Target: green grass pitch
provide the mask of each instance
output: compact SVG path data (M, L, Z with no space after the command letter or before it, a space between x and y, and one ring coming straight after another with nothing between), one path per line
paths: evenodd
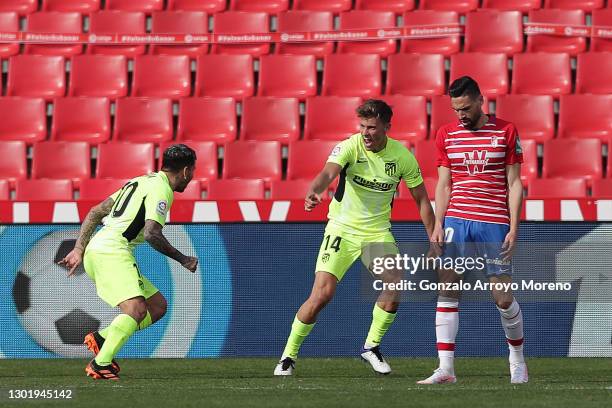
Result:
M178 407L369 407L556 407L597 407L612 406L612 358L529 358L530 384L510 385L506 359L500 358L458 358L456 364L458 383L453 385L433 386L417 386L415 382L429 375L437 362L432 358L389 358L394 372L386 377L374 375L365 364L356 359L337 358L325 359L304 358L299 361L293 378L274 378L271 374L276 363L274 359L254 358L250 359L155 359L121 360L121 381L94 381L84 375L85 360L0 360L0 407L16 406L73 407L142 407L155 408ZM74 389L72 400L43 400L13 401L8 398L9 389L59 389Z

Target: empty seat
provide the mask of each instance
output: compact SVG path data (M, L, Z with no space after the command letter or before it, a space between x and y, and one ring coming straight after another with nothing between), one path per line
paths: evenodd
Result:
M612 95L579 95L565 95L561 97L560 104L559 118L558 137L565 138L598 138L607 143L612 135L612 121L610 118L610 112L612 112Z
M553 100L552 96L546 95L505 95L497 98L496 115L501 118L515 124L519 134L522 140L531 139L541 143L554 137L555 123Z
M356 10L354 11L344 12L340 14L340 30L370 29L374 28L387 29L392 29L396 27L395 20L395 13L388 11L366 10ZM338 52L348 53L371 54L377 54L384 57L396 52L396 40L392 39L387 40L373 41L342 41L338 43Z
M152 15L152 25L151 32L161 34L189 34L193 36L204 36L208 37L208 18L206 13L195 11L164 11L162 12L154 12ZM208 44L201 45L151 45L152 53L157 54L188 55L193 58L208 52Z
M568 54L562 53L545 53L527 53L515 55L514 59L512 89L512 93L523 94L529 94L552 95L557 97L563 94L571 93L571 73L570 58Z
M243 55L207 55L199 57L197 61L196 84L195 96L224 96L239 99L253 95L254 89L253 61L250 55L245 54Z
M37 98L4 97L0 99L0 140L19 140L24 141L29 144L46 139L47 132L45 100Z
M550 179L533 179L529 184L527 197L533 199L558 198L581 198L586 197L586 189L587 191L586 181L582 178L554 178Z
M401 51L409 53L429 53L449 55L459 52L460 48L460 35L446 35L437 37L421 26L434 25L459 25L459 15L454 11L420 10L404 13L404 26L414 28L410 32L423 38L406 38L401 41Z
M530 181L538 177L538 167L537 148L537 144L535 140L531 139L526 140L521 136L520 144L522 149L523 157L523 162L521 166L521 179L524 186L527 186ZM520 129L519 134L520 136Z
M110 137L111 122L110 115L110 103L107 98L99 97L71 97L67 98L59 98L54 100L54 106L51 136L52 140L73 141L84 141L94 144L106 142Z
M79 55L72 58L71 63L71 67L69 93L70 96L90 96L107 97L113 99L126 96L128 91L128 73L127 60L124 56L118 55Z
M0 31L5 32L15 32L19 31L19 15L15 12L0 12ZM8 57L19 53L19 43L0 43L0 58Z
M612 7L610 7L611 3L609 3L609 8L605 9L600 9L592 11L592 17L593 35L591 39L590 50L598 52L612 52L612 38L608 37L601 37L599 30L610 30L605 28L612 26Z
M21 15L28 14L34 12L38 9L38 0L4 0L0 2L0 11L5 12L15 12Z
M394 54L389 56L388 61L386 88L386 94L421 95L428 96L444 94L445 89L445 76L444 59L443 55L435 54L415 54Z
M84 179L90 178L90 170L91 162L89 145L84 142L43 142L34 144L32 154L32 178L39 179L45 178L50 179L70 179L77 184Z
M594 180L592 184L592 196L599 198L612 198L612 179L608 178L606 179Z
M173 136L172 107L171 100L158 98L145 98L135 97L118 99L116 105L115 123L114 127L113 136L114 140L118 140L136 142L159 142L171 140Z
M7 91L7 96L16 96L39 97L50 99L57 97L64 96L65 90L65 69L63 57L59 56L25 55L18 55L10 58Z
M202 11L208 13L215 13L226 10L226 0L168 0L168 10L198 11Z
M418 140L424 140L427 136L427 102L425 96L416 96L395 95L391 96L385 96L381 98L390 105L393 111L393 116L391 121L392 125L388 133L389 136L395 139L409 141L412 143Z
M536 35L528 35L527 42L527 51L534 52L558 52L569 53L573 55L585 51L586 47L586 37L567 37L555 35L538 34ZM573 26L580 26L585 25L585 16L584 11L580 10L538 9L540 10L533 10L529 12L529 23L554 24Z
M214 15L214 20L213 33L217 34L217 40L222 43L224 36L231 37L242 35L262 34L269 32L269 27L268 14L260 12L245 12L231 11L229 12L219 13ZM246 43L242 44L216 44L212 46L212 53L239 54L249 54L257 57L269 53L270 47L270 43Z
M430 138L435 138L437 132L440 127L451 122L454 123L458 121L456 113L451 106L450 98L448 95L432 96L431 107L431 115ZM483 106L483 111L488 114L488 102L485 96Z
M190 141L178 142L168 142L160 144L160 153L159 157L158 168L161 169L162 167L163 152L170 146L176 143L184 143L195 151L197 159L196 168L194 179L200 181L206 182L218 178L218 163L217 146L214 142L208 141Z
M542 1L540 0L484 0L482 8L492 8L502 10L515 10L520 12L525 13L531 10L540 8Z
M82 15L77 12L39 12L31 14L27 17L27 31L31 33L50 33L73 34L82 32ZM29 54L50 55L60 55L65 57L69 57L81 53L83 49L82 44L54 44L50 45L38 44L26 44L25 48L25 52Z
M321 95L373 97L381 94L381 81L380 58L378 55L366 54L362 55L354 54L333 54L325 57L322 90Z
M515 11L479 10L481 11L467 13L466 17L465 36L465 46L464 51L469 52L484 52L503 53L510 55L523 51L523 29L521 12ZM492 31L491 27L496 27Z
M545 7L555 9L566 9L575 10L577 9L586 11L590 11L604 7L605 0L545 0L544 5Z
M299 139L300 130L299 104L297 99L293 98L265 97L252 97L244 99L241 127L241 139L246 140L275 140L286 144L289 142Z
M491 99L508 92L508 81L507 58L505 54L471 53L462 53L451 56L450 82L467 74L478 82L482 94Z
M94 34L99 37L110 36L117 34L140 35L146 34L145 27L145 14L140 12L118 11L110 11L106 10L93 13L90 16L90 33ZM143 54L146 49L146 45L88 45L88 53L101 54L122 55L132 58L137 55Z
M99 10L100 6L101 0L42 0L42 11L78 12L82 14L94 12Z
M106 8L110 10L137 11L146 12L150 12L164 9L164 0L106 0Z
M359 120L356 113L356 109L361 103L361 98L357 97L312 97L307 99L305 120L304 139L317 140L342 140L359 131Z
M278 31L285 33L301 33L309 31L334 31L333 16L332 12L322 11L292 10L283 12L278 15ZM334 42L288 43L281 42L276 45L277 51L282 54L298 54L313 55L317 57L322 57L333 52L334 48Z
M101 202L123 187L130 180L126 178L105 178L103 179L86 179L81 181L79 188L79 199L86 201L94 201Z
M240 11L256 11L263 12L271 14L276 14L283 11L287 10L289 7L289 0L230 0L230 9Z
M258 95L263 96L294 97L304 99L307 97L316 95L317 90L316 67L315 57L311 55L267 55L261 57L260 62Z
M438 156L438 152L436 144L433 140L429 140L425 141L420 141L416 142L414 152L415 157L418 163L423 177L437 177L438 173L436 162Z
M27 177L26 144L22 141L0 141L0 156L3 158L0 161L0 179L7 181L13 188L17 180L28 178Z
M40 179L38 180L20 180L16 183L15 196L16 201L73 201L73 189L71 180L49 179Z
M264 180L268 184L274 180L280 180L282 175L281 154L281 146L279 142L273 141L238 141L225 144L223 166L223 179L241 178L260 179Z
M303 200L306 196L310 188L311 182L310 180L302 180L297 180L275 181L271 183L270 196L269 198L273 200ZM324 193L322 196L323 199L328 198Z
M96 167L96 178L131 178L147 174L154 171L154 144L148 143L110 142L99 145L98 150L98 157Z
M328 11L338 13L352 9L352 0L295 0L293 3L293 8L299 10L305 10Z
M479 0L423 0L419 2L422 9L437 10L447 10L454 11L462 13L467 13L468 11L475 10L479 5Z
M8 180L4 180L0 179L0 200L9 200L10 196L10 193L9 184Z
M601 178L603 173L602 168L601 141L597 139L554 139L545 142L544 146L543 169L542 178L567 177L583 177L590 181ZM568 158L571 158L571 163L568 162Z
M355 8L359 10L376 10L391 11L398 14L414 9L415 5L415 0L357 0Z
M591 52L578 54L577 65L576 88L576 93L608 94L612 94L612 53L604 52Z
M265 191L264 181L260 179L233 179L229 180L214 180L210 181L207 191L207 200L255 200L264 199Z
M135 57L134 64L134 71L132 93L133 96L166 97L177 99L181 97L189 96L191 92L191 79L190 62L188 56L174 55L144 55Z
M306 141L297 141L290 144L288 155L287 180L303 179L312 180L323 168L327 160L333 149L339 142L334 141L304 140Z
M236 139L236 102L231 98L222 98L205 97L201 98L187 98L181 99L179 107L179 115L177 133L177 140L182 141L211 141L222 144Z
M193 179L187 186L183 192L175 192L174 196L174 200L189 200L198 201L202 200L202 192L201 183L197 180Z

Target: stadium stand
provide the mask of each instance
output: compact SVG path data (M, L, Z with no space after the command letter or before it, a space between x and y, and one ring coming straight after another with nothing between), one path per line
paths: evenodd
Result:
M273 181L271 184L270 193L270 199L275 200L301 200L305 198L309 189L311 184L311 180L298 179L300 180ZM329 198L323 193L322 198L324 199Z
M189 96L191 92L191 77L189 56L184 55L144 55L138 56L134 59L134 68L132 88L132 96L142 96L168 98L176 99Z
M243 110L240 135L241 140L255 140L264 141L269 140L276 141L286 144L299 139L300 132L299 104L297 99L293 98L267 97L251 97L245 99L243 103Z
M265 189L263 180L259 179L231 179L229 180L214 180L210 181L207 191L207 200L256 200L265 198Z
M56 97L64 96L66 79L64 58L60 56L34 55L17 55L9 58L9 68L7 90L7 96L41 97L50 100Z
M151 30L152 34L175 34L208 35L208 17L206 13L197 11L162 11L152 13ZM187 55L191 58L195 58L200 55L207 54L209 46L205 45L151 45L151 52L155 54Z
M146 12L150 12L158 10L162 10L164 6L164 0L106 0L106 9L113 10L136 11Z
M83 23L81 14L77 12L38 12L28 15L26 26L27 31L33 33L51 33L68 34L81 33ZM51 45L43 44L25 44L25 52L29 54L48 55L59 55L64 57L68 57L82 53L83 45L79 44L55 44Z
M573 55L585 51L586 47L586 39L583 37L569 37L541 34L537 35L530 35L527 39L527 51L532 52L552 52L569 53ZM534 23L555 24L560 24L574 26L580 26L586 23L584 11L580 10L539 9L537 10L531 10L528 15L529 21Z
M565 53L523 53L514 56L514 62L512 78L512 93L521 94L544 95L551 95L558 97L561 95L571 93L572 87L570 60L569 55Z
M78 12L83 14L93 12L99 10L101 5L101 0L42 0L42 11Z
M173 126L172 103L169 99L157 98L153 98L134 97L117 99L116 106L115 122L113 132L113 140L136 142L159 142L172 140L173 136Z
M45 101L40 98L2 97L0 100L0 140L19 140L31 144L45 139L47 135L47 125L45 111Z
M68 97L54 99L54 110L51 131L51 139L57 141L83 141L92 144L97 144L105 142L110 139L111 126L110 107L110 103L107 98L99 97Z
M287 10L289 7L289 0L230 0L230 10L243 11L255 11L264 12L270 14L275 14Z
M540 0L483 0L482 8L492 8L502 10L514 10L526 13L532 10L540 8L542 1Z
M111 99L127 96L128 90L128 67L127 58L121 55L75 55L71 60L71 69L68 96L86 96L107 97Z
M223 144L232 141L236 139L237 126L236 119L236 103L232 98L210 97L193 98L182 98L179 105L179 116L177 130L177 141L212 141L218 144Z
M33 12L38 9L38 0L4 0L0 2L0 11L15 12L21 15L25 15Z
M128 34L142 35L146 34L146 17L144 13L123 11L103 10L90 14L90 33L97 35ZM87 53L99 54L122 55L131 58L145 53L146 45L88 45Z
M515 11L481 10L476 12L471 12L466 15L464 52L475 52L504 53L508 55L512 55L523 51L523 32L522 17L520 12ZM494 31L490 27L495 27Z
M4 159L0 161L0 180L5 181L8 187L14 188L17 180L28 178L27 177L26 143L22 141L0 141L0 156Z
M445 79L444 56L439 54L421 54L413 53L407 54L402 53L389 55L388 62L385 94L420 95L426 96L441 95L444 93L446 84ZM405 74L410 71L410 75Z
M449 10L464 13L478 8L479 4L479 0L420 0L420 8L424 9L437 10Z
M316 61L314 56L310 55L266 55L261 57L260 62L259 74L258 95L263 96L292 97L298 98L303 100L309 96L315 96L317 92Z
M287 173L287 179L290 180L304 179L311 180L319 173L324 166L331 152L338 142L334 141L307 140L293 142L289 145Z
M73 201L73 189L71 180L53 179L33 179L31 180L21 180L17 181L15 191L15 201Z
M555 125L555 121L553 101L553 97L549 95L504 95L497 98L496 112L497 116L515 124L522 141L533 140L539 144L554 137Z
M597 139L555 139L544 142L543 170L542 175L543 178L571 177L580 177L586 179L589 184L594 180L602 178L603 172L602 173L601 141ZM571 158L571 166L568 166L568 160L563 160L560 158Z
M587 190L586 181L582 178L553 178L551 179L533 179L529 184L527 198L534 199L559 198L583 198L587 196Z
M207 55L198 57L197 62L196 83L195 96L225 96L240 99L253 95L254 91L253 59L249 54L242 55Z
M0 31L9 32L15 32L19 31L19 17L17 13L13 12L0 12ZM0 43L0 58L5 58L19 53L20 44L12 43Z
M380 97L390 105L393 111L392 126L388 133L390 137L412 143L419 140L424 140L427 136L427 102L424 96L391 95Z
M342 12L340 15L339 29L343 30L366 29L374 27L387 29L396 27L395 20L395 14L390 11L366 10L352 10L354 11ZM338 52L347 53L370 54L376 54L382 57L386 57L396 52L397 45L394 39L374 41L365 41L343 42L338 42Z
M606 52L586 52L578 55L577 60L576 83L576 93L601 94L612 94L612 53Z
M91 162L89 145L85 142L39 142L33 146L32 153L32 179L71 179L76 188L82 179L90 178L91 174L90 164Z
M411 53L425 53L442 54L447 56L459 52L461 44L461 40L459 35L435 38L405 39L401 40L400 52ZM403 17L405 27L417 27L425 25L448 24L459 24L459 16L457 12L450 11L418 10L416 11L406 12Z
M79 200L103 201L112 194L123 187L130 179L109 178L105 179L96 179L95 178L82 180L79 189Z
M261 179L265 181L267 188L272 180L280 180L282 176L281 153L281 146L279 142L275 141L237 141L235 142L227 143L224 150L223 175L223 179L244 178L248 178Z
M214 19L213 32L217 34L224 34L229 36L242 34L265 33L269 31L269 18L268 14L260 12L253 12L231 11L229 12L219 13L214 15ZM215 53L238 54L249 54L256 57L269 53L270 49L270 44L266 43L252 43L248 44L216 44L212 46L211 52Z
M167 9L170 10L197 11L202 11L208 13L215 13L223 11L226 9L227 1L225 0L168 0L168 4Z
M597 27L608 27L612 26L612 6L611 8L612 2L608 2L608 9L597 9L592 12L592 26ZM612 39L608 38L596 37L592 37L590 45L590 51L603 52L612 52Z
M98 156L96 164L96 178L133 178L154 171L154 153L155 151L153 143L141 143L119 142L113 142L98 145Z
M332 54L325 57L325 64L323 76L322 90L321 94L325 96L358 96L366 98L374 97L381 94L381 79L380 56L371 54Z
M374 10L391 11L398 14L414 9L416 4L415 0L356 0L355 9L360 10Z
M575 95L563 95L560 100L559 120L558 129L558 137L563 138L598 138L607 144L612 136L612 122L609 115L612 111L612 95L600 95L578 94Z
M341 140L359 131L359 122L355 114L356 109L362 101L360 97L345 97L323 96L308 98L306 102L306 109L304 135L304 140Z
M292 10L284 12L278 14L278 31L289 33L311 31L331 31L334 29L333 16L332 12L324 11ZM283 54L294 54L313 55L319 58L334 52L334 42L310 42L308 43L281 43L276 45L277 52Z
M293 4L293 8L297 10L331 11L329 12L339 13L343 11L349 11L352 7L352 0L294 0Z

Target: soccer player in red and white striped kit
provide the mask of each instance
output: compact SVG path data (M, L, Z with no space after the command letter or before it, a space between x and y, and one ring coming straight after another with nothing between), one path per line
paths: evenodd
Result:
M437 164L439 177L435 194L436 220L432 241L445 244L444 257L482 256L486 258L485 273L490 283L511 283L511 258L516 242L522 202L522 184L520 178L520 167L523 160L519 137L513 124L483 112L482 107L484 101L477 82L472 78L465 76L454 80L449 89L452 108L457 113L458 121L443 126L437 131L436 141L438 156ZM422 384L455 383L454 362L455 339L458 331L459 315L459 291L440 291L438 299L436 313L436 338L440 365L430 377L417 383ZM511 291L492 289L492 295L500 314L510 352L509 356L511 383L527 383L528 373L523 354L523 319L521 309ZM439 270L439 282L460 282L461 275L451 270Z

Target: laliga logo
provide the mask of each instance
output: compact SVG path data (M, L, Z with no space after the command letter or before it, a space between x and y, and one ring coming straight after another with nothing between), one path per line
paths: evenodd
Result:
M185 42L187 43L191 43L193 40L193 36L189 34L188 33L185 37Z
M97 37L96 34L90 34L88 38L89 38L89 42L91 43L95 43L97 41Z
M566 36L570 36L573 35L574 31L573 31L572 27L565 27L564 32Z
M386 35L384 30L380 29L382 30L378 30L377 32L377 36L380 37L385 37L385 35Z
M287 42L289 39L289 34L285 33L281 34L280 38L282 42Z

